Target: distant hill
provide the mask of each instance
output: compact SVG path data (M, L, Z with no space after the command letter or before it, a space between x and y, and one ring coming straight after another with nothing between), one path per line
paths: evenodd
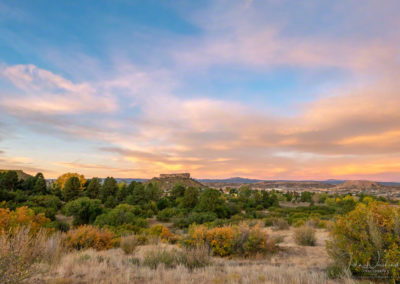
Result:
M325 184L338 185L343 184L349 180L332 179L322 180L271 180L253 179L238 177L231 177L233 178L219 179L196 179L200 182L205 183L221 183L236 184L234 183L241 184L247 184L264 182L265 183L316 183ZM378 184L388 186L400 186L400 182L375 182Z
M1 170L0 168L0 173L11 171L15 171L17 174L19 179L21 179L25 180L29 178L30 177L31 177L33 176L26 173L21 170Z
M279 188L288 190L305 189L324 189L334 187L334 185L333 184L325 183L317 181L262 181L254 184L255 187L264 188Z
M219 188L230 187L238 187L242 185L248 185L252 187L263 188L278 188L287 189L302 188L306 189L317 188L333 189L337 186L342 186L336 189L342 190L347 187L355 189L360 188L379 189L379 185L389 187L400 187L400 182L374 182L376 186L367 186L367 181L362 182L349 180L330 179L324 180L271 180L253 179L238 177L231 177L233 178L219 179L192 179L191 183L186 180L182 181L178 179L176 180L169 180L161 181L161 183L166 184L177 182L189 183L193 186L198 186L197 182L203 186L207 186ZM114 178L119 182L125 182L128 184L133 181L145 183L151 180L148 179L139 178ZM150 181L159 181L160 178L154 178ZM25 175L29 176L21 171ZM170 187L169 185L164 187ZM101 178L102 181L105 180Z
M250 183L254 183L262 181L263 180L256 179L252 179L237 177L231 177L233 178L221 179L196 179L200 182L208 183L241 183L245 184Z
M362 180L350 180L338 185L337 185L335 189L339 190L343 189L350 190L362 190L367 191L380 189L386 187L374 181Z
M168 191L169 190L176 184L181 184L185 186L186 187L204 187L204 185L198 181L191 178L173 177L162 178L158 177L155 177L144 183L146 184L155 182L159 184L161 189Z
M400 182L377 182L380 184L387 186L400 186Z

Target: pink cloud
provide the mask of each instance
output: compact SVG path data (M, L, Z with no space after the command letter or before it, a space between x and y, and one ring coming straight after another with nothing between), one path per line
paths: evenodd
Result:
M16 94L0 94L2 98L0 105L15 112L27 110L31 112L35 112L51 114L63 114L87 112L108 112L117 110L117 103L112 97L99 95L89 83L75 84L68 80L47 70L41 69L33 65L16 65L3 67L0 71L1 75L12 82L20 91Z

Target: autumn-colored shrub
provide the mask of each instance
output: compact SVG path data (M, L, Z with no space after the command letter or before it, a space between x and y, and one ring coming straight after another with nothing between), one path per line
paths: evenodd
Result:
M93 248L97 250L102 250L109 249L117 245L119 241L112 232L106 229L100 229L96 227L88 225L78 227L77 229L68 232L65 239L65 243L68 248L78 249Z
M210 247L214 255L222 256L236 255L245 256L245 257L254 255L274 252L276 247L274 241L264 232L260 229L258 225L251 227L242 224L238 226L226 226L209 229L202 225L198 226L191 226L189 229L189 237L183 242L187 245L192 246L203 246L205 245Z
M212 250L215 255L224 256L230 255L234 253L235 240L236 232L232 227L218 227L213 229L208 230L206 237L207 242L212 248Z
M163 242L176 243L178 239L178 236L177 236L173 233L166 227L160 224L158 224L153 226L146 231L147 235L151 237L159 237Z
M332 240L327 243L328 252L335 262L336 267L341 267L350 271L355 275L362 277L375 278L387 278L400 280L400 207L379 202L372 201L367 204L359 203L354 210L337 219L331 232Z
M7 208L0 208L0 234L8 233L14 231L20 227L29 227L30 234L36 234L40 229L42 227L50 224L50 219L46 218L43 213L35 214L33 210L25 206L24 207L20 207L15 210L11 210Z

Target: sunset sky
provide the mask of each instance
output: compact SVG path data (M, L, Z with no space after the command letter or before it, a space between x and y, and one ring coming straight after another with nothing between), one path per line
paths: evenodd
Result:
M22 169L29 173L43 172L47 178L54 178L65 172L77 172L92 177L150 178L161 173L190 172L195 178L223 178L236 176L267 179L368 179L384 181L400 181L400 0L322 1L256 1L98 1L10 1L0 1L0 169Z

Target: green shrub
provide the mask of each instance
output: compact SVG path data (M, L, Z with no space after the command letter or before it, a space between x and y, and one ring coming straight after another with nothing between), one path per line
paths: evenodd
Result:
M36 213L34 214L38 214L42 213L48 218L51 220L55 220L55 217L57 213L57 209L51 208L52 207L47 208L43 207L29 207Z
M76 199L67 203L64 209L67 216L73 216L74 218L73 224L76 225L92 224L95 221L96 217L102 213L101 201L97 199L91 199L87 197L82 197L77 199Z
M140 217L142 211L138 208L134 206L126 204L121 204L114 208L110 210L106 213L99 215L95 220L94 224L101 227L106 225L111 226L120 226L126 224L128 224L144 228L148 226L148 224L146 220Z
M61 206L61 201L58 197L51 195L33 195L35 196L30 196L28 200L25 204L30 208L34 210L36 214L40 213L44 213L46 217L52 220L55 220L55 216L58 210Z
M218 218L216 214L213 212L191 212L188 216L188 217L183 220L182 224L185 228L186 227L192 224L201 224L214 221L215 220Z
M158 212L157 216L157 220L165 222L169 221L170 219L171 218L178 215L181 212L176 208L166 208Z
M50 223L49 227L52 228L53 228L58 231L64 232L68 232L70 229L70 225L68 223L61 221L54 221Z
M119 236L135 234L141 233L144 229L145 228L136 225L128 224L124 224L122 225L116 226L106 225L102 226L103 229L107 229L114 233L115 235Z
M316 244L315 230L311 227L309 226L302 226L300 227L295 229L294 234L294 239L297 244L303 246L315 246Z
M275 218L273 217L267 217L265 218L264 219L264 225L265 227L269 227L273 226L273 225Z

